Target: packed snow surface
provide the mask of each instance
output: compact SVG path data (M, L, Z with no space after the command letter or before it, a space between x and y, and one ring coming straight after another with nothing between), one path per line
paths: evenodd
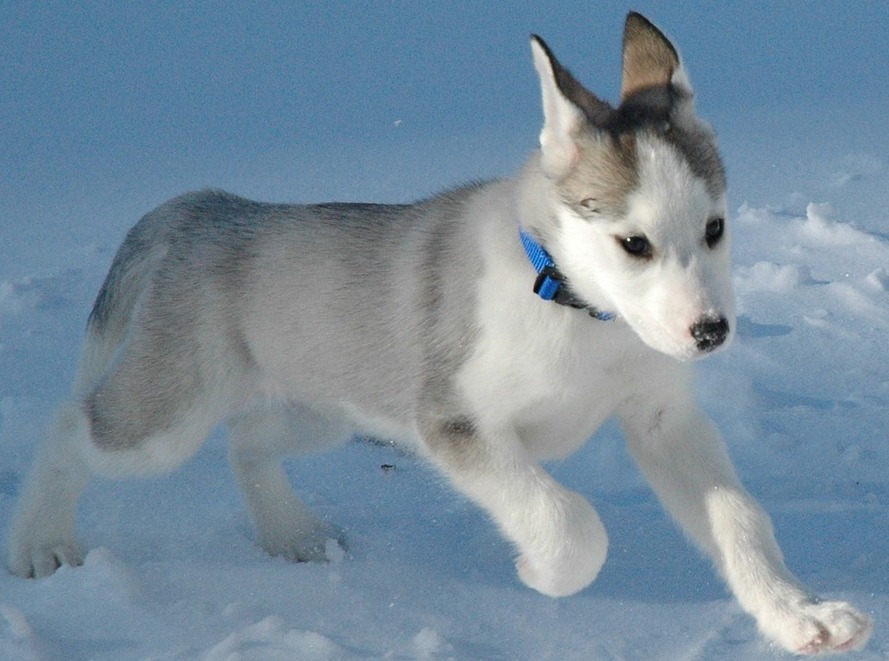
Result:
M68 389L87 312L121 237L140 215L176 192L212 185L268 200L317 201L336 199L403 202L468 179L511 175L535 144L540 104L525 40L531 31L543 33L560 58L598 93L614 98L623 6L606 2L601 7L554 5L549 11L521 7L500 17L488 5L462 5L453 12L402 5L312 13L304 8L249 17L234 8L125 9L9 8L3 73L0 100L9 147L0 156L0 543L40 436ZM78 528L89 551L84 565L35 582L0 573L0 660L173 659L744 660L786 657L761 638L704 561L668 520L630 461L616 427L608 423L579 454L549 467L560 481L588 496L611 534L610 556L597 582L573 597L554 600L527 589L514 577L512 551L484 516L423 463L386 445L357 439L341 449L287 465L293 483L317 513L344 529L349 547L326 564L290 564L260 551L227 465L224 428L217 431L195 458L170 476L121 482L95 481L83 501ZM699 398L721 428L744 481L771 514L789 566L815 591L854 603L875 617L874 639L853 659L889 659L889 131L888 72L876 33L886 35L888 20L870 4L827 3L814 5L749 6L639 7L678 41L698 90L700 112L716 124L729 170L738 334L732 348L699 364Z

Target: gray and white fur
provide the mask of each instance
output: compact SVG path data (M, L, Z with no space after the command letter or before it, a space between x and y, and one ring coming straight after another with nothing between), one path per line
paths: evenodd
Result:
M728 344L734 330L724 172L711 129L695 116L693 90L676 49L658 29L637 13L628 14L624 35L621 104L614 108L582 87L536 36L531 49L541 83L545 119L538 149L515 178L468 186L410 205L337 204L303 205L261 204L215 190L184 195L147 214L126 236L94 305L72 394L40 449L11 526L9 564L15 575L38 578L84 558L74 530L78 499L91 475L121 476L171 471L192 456L220 420L230 426L231 462L265 550L297 561L322 560L333 531L309 512L289 486L280 458L341 443L357 431L405 444L437 466L456 488L484 509L516 548L518 577L547 596L571 595L593 581L605 561L608 535L588 500L554 481L539 461L570 455L611 415L620 419L632 454L670 514L713 563L763 632L790 651L812 653L860 648L870 636L871 620L846 603L821 601L804 589L785 567L768 518L737 480L717 431L693 401L690 362ZM521 229L547 250L575 298L616 315L615 321L594 320L585 311L543 300L531 291L537 275L520 242Z

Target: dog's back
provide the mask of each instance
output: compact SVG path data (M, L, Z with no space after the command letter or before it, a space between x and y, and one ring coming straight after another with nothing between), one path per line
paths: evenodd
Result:
M467 207L480 204L501 184L473 185L411 205L338 204L282 205L257 203L219 191L193 192L170 201L148 214L127 234L94 304L88 325L85 354L76 392L86 400L98 444L132 445L155 432L161 420L182 415L204 394L220 404L223 417L247 406L252 399L293 398L385 426L378 431L405 437L414 426L412 415L422 391L445 387L435 380L453 373L474 332L474 282L482 265L475 242L466 236L480 230L468 220ZM105 420L136 408L144 413L142 429L127 412L127 423ZM115 354L119 356L112 375L104 375ZM140 401L118 400L124 392Z

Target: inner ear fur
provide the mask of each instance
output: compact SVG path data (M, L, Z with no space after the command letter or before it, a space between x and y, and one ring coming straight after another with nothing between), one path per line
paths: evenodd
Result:
M645 89L656 87L666 87L672 83L674 74L681 66L680 59L677 50L661 31L643 16L635 12L630 12L627 16L623 38L623 68L621 94L622 101Z

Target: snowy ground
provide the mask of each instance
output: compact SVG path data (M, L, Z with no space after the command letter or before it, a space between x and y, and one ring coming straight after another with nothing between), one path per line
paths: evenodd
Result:
M511 551L481 514L412 457L362 442L290 466L291 477L315 510L347 531L349 553L327 565L292 565L259 551L227 464L222 430L179 472L161 479L95 483L84 499L79 527L90 552L85 565L36 582L0 574L0 659L504 659L748 660L784 657L761 639L704 562L668 521L632 465L613 426L608 425L577 455L551 467L557 478L594 501L611 536L610 557L597 583L574 597L554 601L523 587L513 575ZM875 96L826 108L820 87L765 111L761 98L752 106L736 105L735 79L720 80L709 54L725 58L716 42L697 43L688 22L654 8L648 13L678 39L698 87L700 108L719 128L730 177L736 285L741 313L736 345L700 365L700 398L722 428L743 479L772 514L789 564L816 591L851 601L875 617L875 637L854 659L889 659L889 442L889 139L887 102ZM580 37L553 36L559 21L548 15L536 28L525 13L513 21L511 56L473 63L464 51L483 50L483 34L469 33L461 49L392 46L391 58L416 56L429 72L438 66L470 88L480 67L527 98L511 117L512 99L466 99L438 133L406 112L375 133L356 124L341 141L327 140L345 114L285 127L296 136L240 154L241 142L212 143L244 122L264 122L273 106L221 120L210 111L190 150L167 145L147 128L105 125L84 109L78 134L49 149L54 125L24 114L12 122L12 158L30 144L30 161L4 161L0 212L0 544L37 440L55 405L67 390L86 314L120 237L139 215L177 191L213 184L258 197L310 201L334 198L403 201L465 178L511 173L532 146L538 129L537 93L524 40L529 30L540 30L569 67L590 52ZM789 56L817 68L822 52L831 58L825 85L849 85L843 57L854 71L854 29L817 33L827 19L818 14L788 47ZM615 67L623 7L611 8L594 28L609 68ZM335 81L361 84L362 57L341 60ZM614 95L615 73L600 87L589 64L572 67L595 89ZM16 21L58 30L63 21L18 10ZM397 102L382 98L342 100L355 112ZM89 110L88 93L54 88L57 96ZM89 62L100 62L106 42L88 59L84 40L68 47ZM850 24L848 5L827 3L825 12ZM731 63L751 67L759 43ZM323 42L322 20L305 27L318 44ZM782 86L774 71L762 69L763 85ZM768 20L799 24L786 8ZM331 71L299 74L319 86ZM88 16L67 17L74 32L91 21ZM433 84L426 72L411 79L414 88ZM873 76L877 58L872 52L862 76ZM96 145L88 129L109 134ZM116 52L125 62L139 47ZM188 79L187 63L172 73ZM219 38L233 40L237 24Z

